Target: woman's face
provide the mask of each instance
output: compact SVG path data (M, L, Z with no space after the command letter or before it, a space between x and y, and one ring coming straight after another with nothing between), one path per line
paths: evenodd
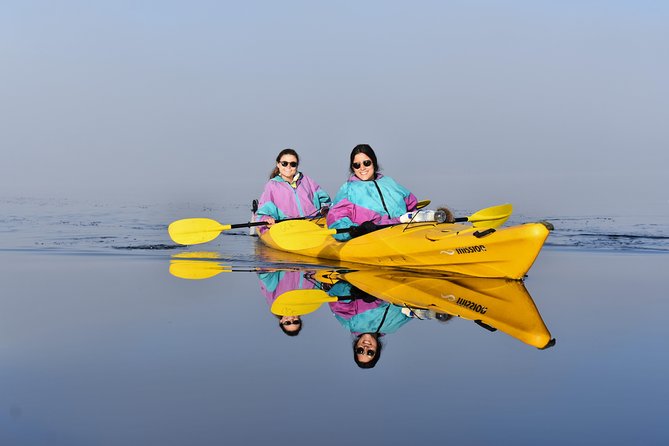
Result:
M281 157L281 158L277 164L278 169L281 176L288 179L292 179L297 172L298 164L297 158L294 155L286 154Z
M298 331L301 326L301 320L299 316L284 316L280 318L279 323L283 326L286 331L291 332Z
M353 170L356 177L363 181L367 181L374 178L375 172L375 167L372 161L365 153L359 153L355 155L352 165Z
M358 362L362 363L366 363L372 361L377 352L378 346L378 342L376 338L370 334L364 333L358 340L355 345L355 351Z

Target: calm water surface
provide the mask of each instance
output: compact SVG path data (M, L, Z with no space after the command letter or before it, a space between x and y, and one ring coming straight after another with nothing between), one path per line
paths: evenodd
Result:
M99 445L138 444L444 444L668 444L669 430L664 419L669 409L669 368L666 277L669 266L661 218L654 231L603 217L589 218L606 224L571 223L544 249L521 288L459 282L450 278L420 277L373 272L331 271L330 265L311 265L273 256L242 232L223 235L202 250L176 248L165 236L163 222L186 216L233 215L231 222L244 221L247 209L192 209L56 205L14 200L3 204L0 258L0 378L3 384L0 411L0 444ZM340 296L339 306L319 301L303 317L299 336L285 336L271 310L276 297L291 288L318 298ZM374 326L387 306L381 357L373 369L362 370L354 363L352 346L356 330ZM635 247L613 236L608 244L596 243L584 231L601 238L619 234L642 243ZM351 322L348 303L378 314ZM545 339L546 332L556 345L542 350L531 344ZM481 306L470 309L456 303L462 295ZM499 328L493 333L471 320L478 314L482 322ZM385 303L374 302L374 294L403 300ZM567 240L591 240L591 248ZM462 316L443 321L449 310ZM426 299L435 305L422 312Z

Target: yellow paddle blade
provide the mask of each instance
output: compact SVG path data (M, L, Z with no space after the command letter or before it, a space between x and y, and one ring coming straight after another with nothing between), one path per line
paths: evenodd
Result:
M278 223L270 227L269 233L273 241L282 249L292 251L298 251L309 247L318 246L334 234L336 234L336 230L332 230L324 228L310 221L304 220L291 220Z
M215 276L223 272L230 272L232 268L220 264L216 262L192 260L173 259L170 263L169 272L174 276L182 279L197 280L207 279Z
M472 227L480 229L486 229L490 228L495 229L503 225L507 221L509 217L508 216L503 218L494 220L488 220L476 221L472 222Z
M315 289L303 290L299 289L286 292L278 296L273 303L271 307L271 312L276 315L283 316L301 316L312 312L319 308L324 303L337 301L338 299L329 295L323 291Z
M416 206L416 209L421 209L427 206L431 203L431 200L422 200L418 202Z
M223 225L213 219L203 218L190 218L176 221L170 224L168 228L168 232L172 240L179 244L190 245L204 243L208 242L216 238L222 231L231 229L231 225Z
M477 228L496 228L504 224L512 214L513 209L512 204L506 204L494 206L480 210L468 217L467 221L472 222L473 226Z

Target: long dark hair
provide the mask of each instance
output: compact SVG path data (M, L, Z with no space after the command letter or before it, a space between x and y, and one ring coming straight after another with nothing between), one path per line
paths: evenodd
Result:
M303 327L303 322L301 318L300 319L299 329L292 331L288 331L285 326L281 324L280 320L283 316L275 315L279 321L279 326L283 333L290 337L298 336Z
M367 144L360 144L355 146L350 155L350 159L349 168L351 174L354 174L353 164L355 156L360 153L364 154L370 158L373 164L374 170L374 178L376 178L377 174L380 169L375 153L371 146Z
M281 329L283 332L285 334L290 337L293 337L299 335L299 334L302 329L302 323L299 324L299 329L297 330L292 331L288 331L283 325L279 324Z
M373 336L377 340L377 345L376 352L374 356L370 361L365 363L359 362L357 357L356 350L356 345L361 338L362 334L356 337L353 342L353 353L354 361L358 367L365 369L369 369L374 367L376 365L380 358L383 345L382 344L379 333L366 333Z
M290 148L286 148L280 152L276 158L276 163L278 163L284 155L292 155L296 157L299 166L299 157L298 153L294 150ZM269 178L271 179L275 177L279 174L279 170L277 166L275 164L275 166L270 174Z

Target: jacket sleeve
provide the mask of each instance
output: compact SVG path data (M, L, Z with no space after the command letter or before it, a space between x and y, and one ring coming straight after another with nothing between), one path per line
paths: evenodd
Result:
M355 225L350 217L354 214L354 205L348 198L348 185L344 184L339 190L327 215L327 224L329 229L337 229L348 228ZM346 233L336 234L332 237L340 241L345 241L351 239L350 234Z
M329 206L332 200L327 192L317 183L311 178L307 176L312 191L313 197L312 203L315 209L319 210L324 206Z
M318 187L314 193L314 197L313 202L315 208L320 209L325 206L329 206L331 203L331 199L329 195L322 188Z
M256 221L267 221L269 216L277 220L286 218L284 214L278 208L274 202L274 197L273 195L271 181L266 183L263 193L260 196L258 207L256 214Z
M398 222L399 216L409 211L414 211L418 202L417 197L405 187L397 182L392 178L385 175L378 183L383 183L384 191L387 195L386 201L389 209L389 218L390 222Z
M409 192L409 195L404 198L406 204L407 212L415 211L418 201L416 197L413 193Z

